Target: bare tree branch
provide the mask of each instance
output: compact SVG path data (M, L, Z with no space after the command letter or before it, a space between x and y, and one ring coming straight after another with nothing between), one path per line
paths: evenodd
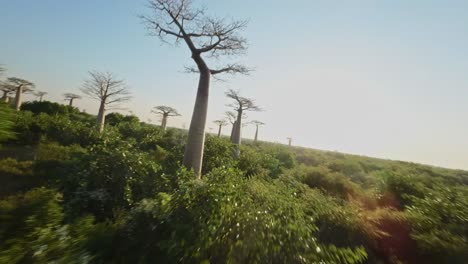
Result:
M83 93L107 106L108 105L119 103L123 103L129 101L131 98L129 89L124 80L118 79L112 74L108 72L104 73L99 72L95 71L89 71L90 78L84 82L83 87L80 89Z
M256 105L254 100L239 95L239 91L235 91L231 89L226 92L226 96L229 98L233 99L235 102L232 104L228 104L229 107L233 107L235 111L263 111L260 107Z
M79 99L83 98L79 95L71 93L67 93L63 94L63 95L65 99L66 100L75 99Z
M169 116L181 116L176 109L173 108L168 106L155 106L151 112L156 114L160 114L164 116L164 115Z
M205 10L198 8L192 8L192 0L148 0L148 6L151 11L151 15L141 15L140 17L147 28L151 35L158 36L162 42L169 43L173 40L175 44L179 44L182 39L184 41L192 53L192 57L197 65L197 71L189 69L189 72L199 72L207 67L200 55L207 54L208 57L217 58L222 55L230 56L244 54L247 49L247 43L246 39L238 35L238 32L243 30L249 22L245 20L234 20L230 21L213 17L206 15ZM228 65L219 69L210 70L211 74L228 73L233 74L237 73L246 74L250 71L245 66L237 65Z

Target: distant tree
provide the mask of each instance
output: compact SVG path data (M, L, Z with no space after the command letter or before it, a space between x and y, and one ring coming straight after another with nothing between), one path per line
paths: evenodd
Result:
M65 101L69 101L69 106L73 106L73 103L74 99L79 99L83 98L79 95L71 93L67 93L63 94L63 95L65 99Z
M257 142L258 140L258 136L259 126L265 125L266 124L260 121L254 120L250 122L256 126L256 130L254 140L254 142Z
M236 34L246 26L246 21L235 21L227 22L226 20L208 16L202 9L193 8L190 0L149 0L149 7L153 13L149 16L141 16L152 34L159 37L161 41L167 43L170 37L177 44L183 41L187 46L196 65L196 68L187 68L187 72L195 72L199 74L199 81L195 104L190 125L183 163L186 168L193 169L199 179L201 175L207 115L210 81L211 76L223 73L234 74L238 73L245 74L250 71L246 67L238 64L229 64L218 69L209 68L205 57L218 58L222 56L226 56L243 54L246 49L246 40Z
M49 93L46 93L48 92L38 91L35 93L33 94L39 98L39 102L42 102L44 94L45 95Z
M3 93L2 98L2 102L8 103L10 97L8 96L16 90L14 86L6 82L2 82L1 84L0 82L0 89Z
M104 130L105 116L105 111L110 109L111 104L114 107L120 103L128 102L131 98L128 86L126 85L124 80L118 79L113 74L108 72L104 73L95 71L89 71L90 78L85 81L81 90L85 94L96 100L98 100L100 104L97 117L97 128L100 133Z
M167 124L168 117L173 116L180 116L180 115L177 111L177 110L171 107L165 106L157 106L153 108L152 113L159 114L162 116L161 127L165 132Z
M35 85L31 82L23 79L14 77L11 77L7 79L7 85L8 85L14 88L14 91L16 91L15 105L15 109L18 111L20 110L22 101L22 95L23 93L32 91Z
M288 146L291 146L292 144L292 138L291 137L287 137L288 142Z
M225 120L216 120L212 123L214 123L218 125L218 135L216 136L220 137L222 129L222 127L227 125L229 123Z
M254 100L240 96L238 91L230 90L226 94L227 97L234 100L234 103L227 105L234 109L237 113L236 123L234 132L232 137L232 141L236 146L234 154L235 158L239 158L240 154L241 136L242 120L243 114L244 116L244 111L261 111L261 109L255 104Z

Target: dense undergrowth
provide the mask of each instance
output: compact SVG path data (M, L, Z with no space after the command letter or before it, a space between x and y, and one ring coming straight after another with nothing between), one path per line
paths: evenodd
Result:
M3 106L0 134L4 140L0 152L0 263L464 263L468 257L468 173L410 163L383 160L301 148L295 148L264 142L243 145L240 160L233 159L232 147L228 139L207 135L202 180L196 180L193 174L180 166L186 135L183 130L169 129L164 132L158 127L140 122L137 117L108 114L105 132L101 135L95 132L95 118L72 108L48 102L25 103L21 112L13 113Z

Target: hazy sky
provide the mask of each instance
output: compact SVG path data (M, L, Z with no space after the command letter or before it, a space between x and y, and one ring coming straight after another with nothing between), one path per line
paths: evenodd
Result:
M258 119L268 124L259 131L261 139L286 143L286 137L293 137L293 144L322 149L393 159L412 161L446 167L468 169L468 1L394 0L369 1L297 0L284 1L266 0L244 0L226 1L204 0L211 13L223 16L251 19L245 34L249 41L249 53L237 60L257 69L249 76L240 76L212 84L209 113L209 121L221 118L228 102L223 93L228 89L240 89L243 95L254 98L267 111L248 114L249 119ZM110 71L127 80L132 89L134 99L127 106L144 121L150 118L157 123L159 119L149 113L154 105L168 105L177 108L183 116L170 119L169 126L188 127L196 92L197 76L183 73L184 65L191 65L190 54L185 46L173 47L160 44L159 39L149 36L137 16L147 11L144 0L82 0L78 1L50 0L0 0L0 63L8 66L7 76L23 77L36 83L38 90L50 92L45 99L61 102L63 92L77 92L90 69ZM89 99L76 101L76 106L90 113L97 113L98 103ZM247 127L243 132L244 137L253 137L254 127ZM211 123L207 126L216 130L216 126Z

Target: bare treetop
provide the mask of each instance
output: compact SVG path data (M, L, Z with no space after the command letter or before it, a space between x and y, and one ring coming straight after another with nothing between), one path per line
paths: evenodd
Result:
M250 123L258 126L265 125L265 123L257 120L252 120Z
M28 92L32 90L35 86L34 83L31 82L23 79L14 77L9 77L11 78L7 78L7 82L11 85L16 88L21 87L23 92Z
M151 15L145 15L141 17L152 35L158 36L163 42L168 43L172 42L178 45L182 40L188 46L197 65L197 69L189 67L188 71L195 72L208 68L200 56L205 53L208 57L215 58L224 55L235 55L244 54L247 48L247 43L246 39L238 35L238 31L246 27L248 21L238 20L226 21L228 20L212 17L207 15L204 9L197 8L193 7L191 0L149 0L149 7L152 11ZM229 64L219 69L208 69L212 75L222 73L248 73L249 69L244 66L237 64Z
M74 99L79 99L83 98L79 95L71 93L66 93L62 95L65 97L65 100Z
M219 126L225 126L229 123L225 120L221 119L220 120L216 120L212 122L216 124Z
M161 114L165 116L180 116L180 115L177 110L171 107L167 106L157 106L151 111L152 113Z
M95 71L89 71L90 78L84 82L83 86L80 90L85 94L92 98L100 101L107 105L122 103L129 101L131 98L128 86L125 83L124 79L119 79L112 74L108 72L104 73Z
M239 91L235 91L231 89L225 93L227 97L232 99L236 102L234 104L230 104L227 106L232 107L237 111L261 111L262 109L256 105L254 100L239 95Z
M2 91L7 93L14 92L12 91L16 90L16 86L12 85L11 83L5 82L0 82L0 91Z
M49 93L46 92L40 91L38 91L35 93L33 94L39 97L43 96Z

